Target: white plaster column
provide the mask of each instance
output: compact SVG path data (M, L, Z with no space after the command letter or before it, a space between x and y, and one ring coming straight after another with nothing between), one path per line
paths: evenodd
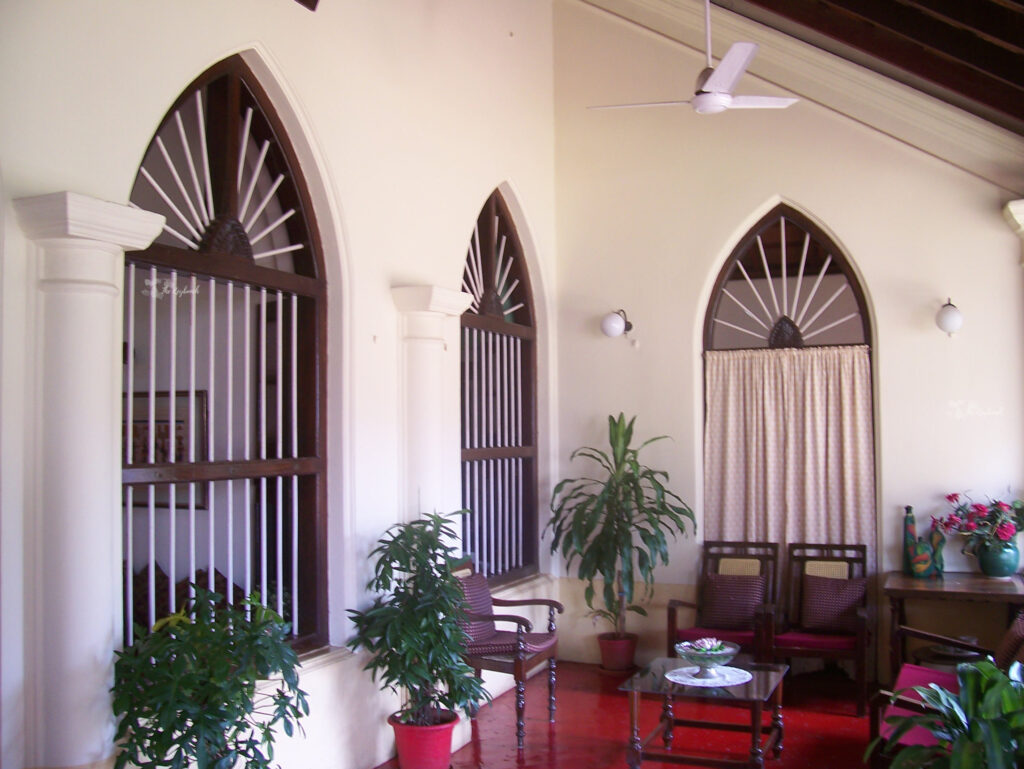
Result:
M409 286L392 288L393 301L401 314L404 471L403 513L408 521L425 512L447 513L459 507L460 493L451 487L453 479L458 477L460 451L459 432L459 318L473 298L468 294L434 286Z
M1009 201L1004 207L1003 212L1006 219L1015 233L1024 241L1024 199ZM1024 242L1022 242L1022 254L1021 265L1024 266Z
M36 414L27 423L35 425L34 487L36 507L29 514L31 552L26 553L26 586L30 604L27 626L28 767L91 767L105 764L112 752L113 721L108 690L112 682L113 654L121 625L120 542L121 523L120 476L122 296L124 251L146 248L160 232L163 216L69 192L63 192L14 201L20 227L38 248L36 272Z

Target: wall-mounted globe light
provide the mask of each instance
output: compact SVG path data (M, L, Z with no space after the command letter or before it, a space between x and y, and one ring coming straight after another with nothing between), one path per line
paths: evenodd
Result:
M604 334L609 337L617 337L626 334L633 329L633 325L628 319L624 310L620 309L603 316L601 323L601 329Z
M963 324L963 317L961 312L947 297L947 302L940 308L936 315L935 321L937 326L944 332L950 336L961 328Z

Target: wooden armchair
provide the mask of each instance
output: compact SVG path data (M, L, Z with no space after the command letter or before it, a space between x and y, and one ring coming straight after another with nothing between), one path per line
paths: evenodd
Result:
M564 612L563 604L549 599L528 599L514 600L493 598L486 577L474 571L471 565L458 574L467 605L465 629L469 639L463 656L479 678L483 669L514 675L516 687L516 733L518 750L523 750L525 733L525 683L528 673L545 659L548 663L549 705L549 722L555 722L556 700L555 696L557 640L555 614ZM526 618L516 615L494 613L494 606L506 607L545 606L549 609L547 632L532 633L532 623ZM514 623L515 630L498 630L495 622Z
M892 690L879 690L870 700L870 735L872 742L880 736L885 737L892 733L893 726L885 722L891 716L905 716L917 713L928 713L928 708L914 691L903 691L915 686L927 686L934 683L954 693L959 692L959 683L955 672L930 668L912 663L903 663L898 670ZM900 659L904 646L903 639L914 638L965 651L990 655L996 666L1005 671L1015 660L1024 663L1024 611L1021 611L1005 633L996 649L992 650L954 638L899 625L894 635L894 658ZM927 730L916 727L907 732L900 741L901 745L935 745L935 737ZM889 757L882 753L883 744L876 744L870 758L872 769L884 769L889 763Z
M857 715L862 716L866 711L868 692L867 672L870 637L867 602L866 545L789 543L783 588L788 598L785 611L778 607L769 612L764 630L765 651L773 660L797 657L818 658L830 661L849 660L854 663L857 692Z
M777 600L777 568L779 547L778 543L741 541L712 541L704 542L701 573L697 603L673 599L668 600L667 641L667 655L674 658L676 643L710 636L739 644L742 650L753 654L760 660L763 656L762 622L760 618L766 609ZM696 619L692 626L680 625L679 609L696 610Z

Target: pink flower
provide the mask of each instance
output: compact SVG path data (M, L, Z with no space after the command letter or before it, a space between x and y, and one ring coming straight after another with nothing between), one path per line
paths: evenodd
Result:
M996 527L995 532L997 538L1003 541L1010 541L1016 533L1016 527L1013 523L1005 522Z
M985 516L988 512L988 508L983 504L979 503L975 503L971 505L970 510L978 515Z
M1004 512L1008 512L1012 510L1010 505L1002 501L997 501L993 504L1001 511Z
M963 519L959 516L956 513L950 514L946 521L946 526L950 529L955 529L963 523Z
M978 528L978 524L973 520L969 520L964 524L963 529L966 531L973 531Z
M951 493L946 495L946 500L951 504L958 504L960 496L958 493Z

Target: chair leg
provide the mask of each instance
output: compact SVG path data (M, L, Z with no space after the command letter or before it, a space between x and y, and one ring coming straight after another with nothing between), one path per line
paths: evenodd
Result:
M517 748L520 752L524 749L525 726L525 676L521 677L517 676L516 681L516 726Z
M866 663L862 656L856 662L856 677L857 695L858 699L857 704L857 716L861 717L865 716L867 699L867 686Z
M470 719L475 719L479 711L479 706L475 703L470 705L467 711ZM482 673L481 669L475 669L474 671L475 677L479 679L482 677Z
M552 656L549 660L549 673L548 677L549 689L549 723L555 723L556 699L556 659Z

